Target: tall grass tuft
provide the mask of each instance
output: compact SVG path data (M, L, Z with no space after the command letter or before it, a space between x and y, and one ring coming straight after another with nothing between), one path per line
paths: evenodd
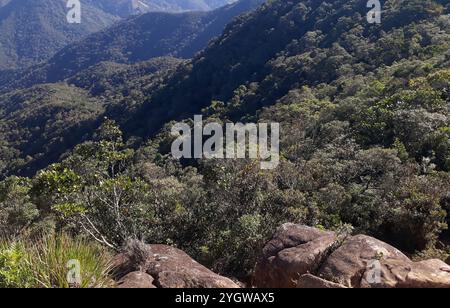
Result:
M65 234L43 236L37 240L17 240L13 241L3 240L0 244L0 287L68 288L96 288L111 287L115 285L109 276L111 255L106 249L96 244L81 238L73 238Z

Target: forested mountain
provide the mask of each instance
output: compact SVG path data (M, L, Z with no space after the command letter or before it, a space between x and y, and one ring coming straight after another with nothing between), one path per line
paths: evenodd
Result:
M62 48L69 44L80 40L87 35L99 31L127 16L149 12L209 11L232 2L228 0L211 1L195 0L143 0L139 1L133 0L91 0L81 1L81 13L82 19L80 24L69 24L66 17L69 10L67 6L67 0L0 0L0 71L26 67L47 59Z
M35 86L28 89L13 91L0 97L0 174L12 169L21 170L20 173L31 174L53 162L58 160L60 156L83 140L91 137L93 129L98 126L105 111L105 106L113 99L117 100L126 99L131 105L136 100L144 100L144 93L178 65L182 62L176 59L168 58L158 58L135 65L127 65L104 62L74 76L68 81L70 85L63 83L48 84ZM133 95L138 88L137 97Z
M25 70L0 73L0 92L7 90L28 87L35 84L60 81L73 75L84 69L103 61L130 64L162 56L170 56L182 58L191 58L197 52L206 47L209 41L215 37L220 35L225 27L234 17L256 8L261 4L264 0L240 0L242 1L208 12L191 12L175 14L167 13L149 13L129 19L105 30L94 34L79 42L67 46L46 62Z
M118 17L107 13L88 3L83 3L83 22L80 24L68 24L66 17L68 11L66 0L42 0L38 1L30 0L10 0L0 7L0 70L12 69L20 67L25 67L50 57L57 51L65 46L69 43L79 40L86 35L100 30L118 21Z
M377 69L421 56L413 53L422 53L426 51L432 56L445 57L441 51L445 49L449 35L449 31L442 15L447 10L435 1L402 1L402 6L395 1L389 1L385 4L384 21L380 26L365 23L366 1L353 1L336 1L332 4L318 1L288 1L284 3L277 1L271 2L262 9L233 23L227 27L223 36L198 56L186 70L177 74L160 93L155 93L143 107L158 120L163 116L175 117L179 114L198 111L205 107L213 100L219 100L228 105L234 102L234 109L239 108L238 115L251 114L265 105L272 105L291 91L304 86L314 86L337 83L349 76L371 75ZM145 121L157 126L156 122L145 114ZM178 114L167 114L168 109ZM155 109L160 110L162 114L155 114ZM162 109L158 108L160 104L166 107Z
M2 129L0 158L4 163L3 175L27 175L31 178L11 178L4 182L0 202L26 205L6 211L6 217L25 217L15 223L40 230L43 221L57 229L67 229L74 233L95 233L103 244L118 249L130 236L150 242L176 245L218 271L240 277L248 277L255 265L256 253L281 223L295 222L348 234L354 231L375 236L395 245L418 260L426 256L445 258L449 256L448 213L450 209L450 8L449 0L384 0L381 24L368 24L366 0L271 0L255 11L236 18L226 27L222 35L192 59L184 61L167 58L134 64L150 55L138 52L143 39L138 39L131 54L117 46L126 35L119 36L121 25L114 30L115 43L108 46L106 58L96 49L83 51L77 61L67 48L56 56L52 68L61 83L11 91L0 96L0 123L12 128ZM255 160L176 160L169 154L173 136L169 133L174 120L192 123L192 115L202 113L205 121L232 122L280 122L281 162L275 170L261 170ZM130 37L139 37L127 29L128 23L145 19L138 17L121 24ZM30 209L38 210L40 219L26 219ZM37 76L53 76L41 67ZM33 133L46 137L34 143ZM73 63L60 70L56 63ZM74 126L76 134L67 135ZM52 153L65 154L57 159ZM101 38L107 30L93 37ZM50 161L58 162L45 168Z

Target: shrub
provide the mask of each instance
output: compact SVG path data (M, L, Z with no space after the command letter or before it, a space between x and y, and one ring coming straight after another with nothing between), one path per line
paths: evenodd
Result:
M27 263L27 251L23 242L12 242L2 241L0 244L0 288L24 288L33 286L34 282L31 274L30 267Z
M110 268L110 255L105 249L84 239L78 238L74 239L64 233L59 235L44 236L37 240L20 240L12 241L4 240L0 246L0 287L23 288L27 287L42 288L100 288L113 286L113 281L108 275ZM71 272L75 273L79 264L79 281L68 279Z
M39 216L39 212L35 204L32 203L28 194L30 189L30 184L28 179L16 177L10 177L0 183L0 234L3 236L16 236L27 227Z

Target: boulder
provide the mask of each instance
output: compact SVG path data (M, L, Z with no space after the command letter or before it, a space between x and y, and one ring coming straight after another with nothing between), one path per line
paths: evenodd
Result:
M225 277L216 274L194 260L184 252L174 247L163 245L147 245L136 242L128 245L124 252L115 257L113 272L116 278L120 275L128 275L127 271L134 271L138 270L148 275L153 278L152 284L159 288L239 288L239 286L231 280ZM121 280L125 279L120 277Z
M294 224L285 224L277 231L272 240L267 243L256 266L253 281L253 286L265 288L404 288L450 288L450 266L439 260L429 260L418 262L414 262L396 248L372 237L361 235L352 236L344 239L338 239L334 233Z
M349 238L329 256L322 266L318 274L323 278L350 287L359 287L365 273L370 274L369 266L377 266L380 259L387 262L403 264L410 263L410 259L401 252L393 247L385 243L368 236L362 235L358 235ZM392 275L386 272L386 279L390 279ZM371 281L368 275L366 280Z
M118 288L129 289L140 289L151 288L155 288L157 287L153 284L154 278L149 275L145 273L141 272L131 272L120 279L118 283Z
M450 268L447 264L440 260L434 259L417 262L412 263L410 271L403 276L399 276L398 282L396 287L405 288L450 288Z
M272 256L284 249L298 246L299 245L304 244L323 236L330 235L335 235L334 232L325 231L310 227L291 223L287 223L278 228L273 238L266 245L263 249L263 255L268 256Z
M320 277L348 287L359 288L425 288L450 287L450 273L446 273L443 269L446 265L444 262L437 260L430 260L419 262L413 262L406 256L395 248L385 243L371 237L363 235L357 235L348 239L328 257L317 274Z
M254 286L262 288L292 288L296 287L299 279L302 275L315 272L320 266L326 256L337 240L336 235L332 232L328 232L309 227L291 224L286 224L278 229L274 237L265 247L262 255L256 267L253 282Z
M147 260L146 272L157 279L157 286L164 288L238 288L239 286L231 280L225 277L216 274L194 260L184 252L174 247L163 245L148 245L150 254Z

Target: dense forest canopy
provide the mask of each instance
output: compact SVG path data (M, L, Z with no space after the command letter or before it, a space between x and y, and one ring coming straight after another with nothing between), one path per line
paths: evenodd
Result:
M419 258L430 255L443 258L449 255L448 213L450 208L450 6L447 0L383 0L382 23L367 23L367 0L270 0L253 12L241 15L230 23L219 37L191 59L179 60L169 57L151 59L137 58L145 62L97 62L51 84L32 82L33 86L4 91L0 98L0 171L3 180L0 184L0 231L6 234L47 230L64 230L73 234L85 234L113 249L119 249L127 238L138 238L150 243L162 243L178 246L219 272L245 277L253 270L257 252L281 223L292 222L346 232L350 230L376 236ZM192 123L193 114L202 114L205 122L279 122L281 126L281 163L275 170L261 171L255 160L176 160L170 155L171 127L175 120Z

